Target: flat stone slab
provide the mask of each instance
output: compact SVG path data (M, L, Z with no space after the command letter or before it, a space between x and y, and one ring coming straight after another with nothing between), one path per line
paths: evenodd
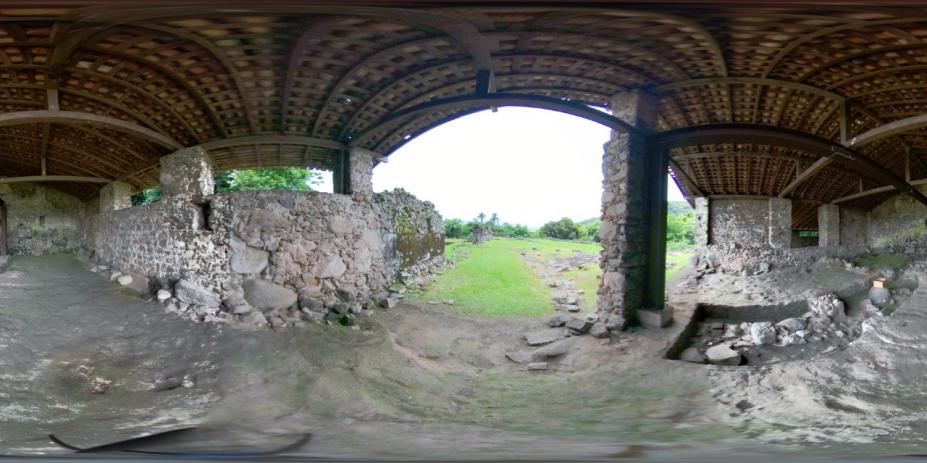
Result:
M554 328L548 329L525 333L524 338L529 346L539 346L548 344L566 337L564 330L559 328Z

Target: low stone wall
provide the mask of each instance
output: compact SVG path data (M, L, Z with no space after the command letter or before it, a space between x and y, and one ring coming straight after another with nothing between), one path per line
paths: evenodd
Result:
M39 255L74 251L81 246L78 231L79 213L81 202L73 197L42 185L31 183L12 184L0 185L0 197L6 204L7 209L8 253L15 255Z
M298 309L323 310L347 303L379 303L387 297L387 288L395 279L429 272L443 261L443 221L432 205L401 190L375 195L374 202L350 195L285 191L227 193L192 199L188 196L169 197L155 204L94 214L94 205L85 206L81 229L85 251L94 262L119 271L148 278L154 288L170 289L182 303L197 305L221 301L229 313L276 325L299 314ZM183 288L178 291L177 282L182 281Z

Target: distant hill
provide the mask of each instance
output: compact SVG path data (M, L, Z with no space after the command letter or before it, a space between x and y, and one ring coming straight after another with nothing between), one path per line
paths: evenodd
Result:
M582 225L587 225L600 221L600 217L594 217L592 218L586 219L582 221L577 222L577 224Z

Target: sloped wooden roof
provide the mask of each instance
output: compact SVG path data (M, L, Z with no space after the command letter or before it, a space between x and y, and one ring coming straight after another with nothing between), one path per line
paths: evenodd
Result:
M483 107L457 107L424 113L379 133L374 128L396 111L439 99L475 93L480 69L493 72L492 91L546 96L601 107L617 92L641 87L657 95L659 117L656 131L723 123L745 123L789 128L840 142L843 120L848 138L894 121L927 113L927 8L912 6L870 6L858 1L803 8L794 1L742 6L735 2L564 6L535 2L514 4L414 2L166 2L139 4L64 1L37 8L35 3L0 8L0 113L51 109L106 116L150 129L182 146L209 144L219 169L300 165L332 169L341 145L374 130L362 147L387 154L429 128ZM0 128L0 176L37 175L44 155L49 175L78 175L122 179L140 187L157 184L157 159L172 149L142 136L98 124L39 120ZM709 146L689 147L672 153L701 194L775 196L816 159L814 155L781 147L720 142ZM927 177L927 130L911 128L858 149L899 176ZM884 185L866 172L835 162L796 188L790 195L799 200L826 202ZM81 197L94 194L96 185L62 185ZM843 204L866 208L883 195L871 195Z

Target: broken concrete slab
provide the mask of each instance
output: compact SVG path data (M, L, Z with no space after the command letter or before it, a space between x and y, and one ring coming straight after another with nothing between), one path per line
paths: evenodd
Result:
M589 331L590 335L597 338L605 338L609 336L609 332L605 323L601 322L598 322L593 324Z
M591 321L577 318L573 318L566 324L566 328L568 328L572 333L577 334L584 334L588 333L591 328L593 324Z
M201 286L186 280L181 279L175 284L174 291L175 297L182 302L189 304L211 307L217 307L221 304L219 298L214 294Z

